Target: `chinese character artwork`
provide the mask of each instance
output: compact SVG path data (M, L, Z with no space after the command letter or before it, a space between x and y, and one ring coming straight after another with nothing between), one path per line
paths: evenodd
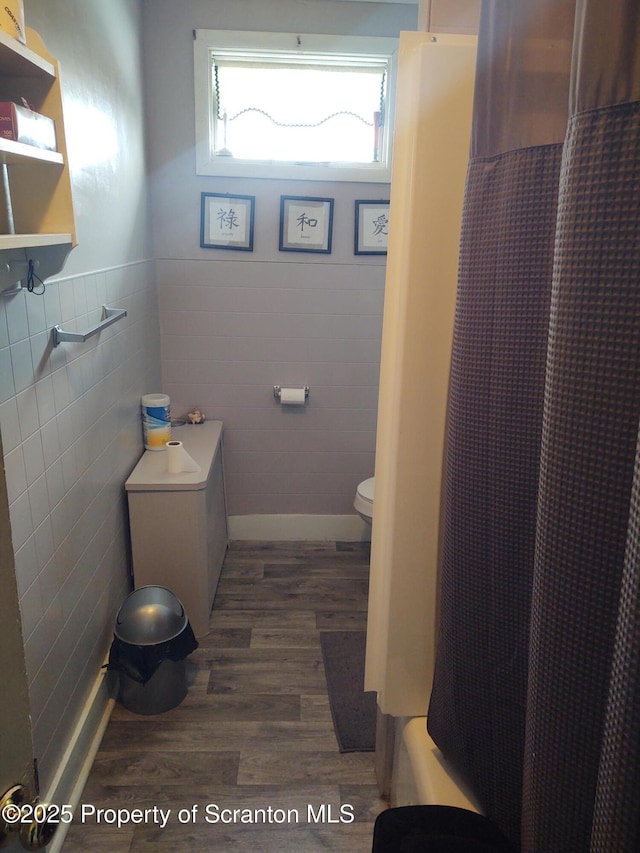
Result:
M387 250L389 234L389 201L367 201L360 200L355 203L356 216L355 221L355 254L386 254Z
M234 232L232 231L240 227L238 214L236 212L232 207L226 208L221 207L218 211L217 216L219 228L222 232L228 230L230 234Z
M253 251L253 235L255 196L232 196L216 193L201 193L201 238L200 245L204 248L236 249Z
M280 244L279 249L283 251L331 252L331 242L333 215L333 199L310 198L281 196Z
M306 226L307 229L316 228L318 224L318 219L308 217L306 213L304 212L298 216L297 223L301 234L303 234Z
M371 224L373 231L371 236L374 238L380 236L388 237L388 219L387 215L383 213L372 220Z

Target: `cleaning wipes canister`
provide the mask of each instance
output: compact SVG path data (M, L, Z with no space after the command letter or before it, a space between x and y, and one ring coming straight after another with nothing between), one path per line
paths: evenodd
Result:
M147 450L164 450L167 442L171 440L171 426L170 403L169 396L162 394L148 394L141 397L144 445Z

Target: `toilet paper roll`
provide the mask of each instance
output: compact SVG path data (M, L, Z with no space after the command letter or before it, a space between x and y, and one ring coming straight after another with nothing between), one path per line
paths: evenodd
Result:
M301 406L305 404L305 388L282 388L280 392L280 401L282 405L292 405Z
M169 474L190 473L195 473L200 471L200 467L186 451L181 441L172 440L166 443L167 459L167 471Z

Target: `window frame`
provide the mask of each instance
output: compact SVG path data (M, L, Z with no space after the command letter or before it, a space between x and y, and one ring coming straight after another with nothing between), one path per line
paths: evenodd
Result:
M394 103L397 68L398 39L389 37L346 36L197 29L194 33L194 75L196 154L196 174L206 176L252 178L295 179L309 181L336 181L389 183L391 179ZM213 107L214 103L213 78L211 71L211 56L216 49L254 51L259 54L286 51L293 53L334 54L338 56L360 55L365 56L384 56L389 58L388 75L386 84L385 123L382 134L382 149L384 157L379 163L304 163L284 161L261 161L219 157L213 154L214 122Z

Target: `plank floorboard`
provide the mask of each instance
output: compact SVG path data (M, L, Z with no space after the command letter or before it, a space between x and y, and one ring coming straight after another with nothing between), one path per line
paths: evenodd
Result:
M236 610L223 611L219 606L218 598L215 599L214 608L217 627L283 628L298 629L307 629L314 630L316 626L316 612L309 608L288 612L288 610L259 608L248 610L241 607Z
M336 611L329 610L325 611L317 611L315 620L317 630L323 630L334 631L351 630L366 631L367 625L367 614L366 609L360 612L346 611Z
M232 784L236 782L239 757L238 753L201 751L195 754L190 750L188 756L168 750L155 749L141 750L139 742L136 749L124 749L118 752L101 752L96 758L91 771L98 781L108 781L114 784L145 787L151 779L157 783L193 786L198 784L204 778Z
M273 647L251 645L247 648L222 647L217 649L198 649L195 654L203 653L201 659L211 663L212 668L230 665L259 664L263 671L278 674L283 664L301 664L303 668L311 665L317 669L323 665L318 636L317 643L312 646L306 645L296 645L284 647L280 645Z
M254 851L258 853L326 853L330 851L337 853L371 851L371 841L366 830L362 830L362 825L311 825L304 822L285 826L271 825L244 826L240 825L224 826L219 824L211 826L200 823L193 826L183 826L171 824L164 830L145 828L136 829L129 853L143 853L150 850L166 853L190 853L207 851Z
M313 783L320 784L330 782L341 784L365 784L371 781L371 766L370 753L348 753L311 751L305 752L295 752L290 749L263 749L258 753L241 752L238 773L238 784L281 784L285 781L292 783Z
M184 713L179 719L197 723L205 727L210 722L218 720L280 720L284 721L301 719L301 698L297 695L256 693L244 691L239 693L207 694L200 696L188 695L181 706ZM128 721L141 726L148 726L152 720L164 723L175 719L175 709L152 716L141 716L117 705L112 714L111 722Z
M349 579L359 579L368 580L369 570L368 566L362 566L362 559L346 561L339 555L336 560L322 563L315 561L305 566L304 570L307 577L316 578L330 578L338 580ZM289 564L264 564L264 579L291 579L299 575L300 570L297 564L293 562Z
M267 577L263 579L247 578L221 579L218 588L218 594L224 596L240 595L254 597L260 601L288 598L292 594L306 596L310 600L322 599L325 595L331 600L337 596L363 598L366 604L368 578L302 577L294 578L290 577Z
M276 667L271 666L267 667L262 662L233 662L226 661L213 663L208 689L209 693L227 693L256 692L279 694L322 693L327 690L323 666L320 660L302 664L295 660L289 663L285 661Z
M290 649L307 647L320 650L318 631L313 629L301 630L278 628L267 629L263 628L254 628L251 633L251 641L250 646L252 650L260 648L286 648Z
M251 628L247 627L227 627L223 628L212 629L205 637L200 638L198 653L202 650L211 649L217 649L225 647L234 648L247 648L251 645L252 635Z
M215 604L218 610L264 610L266 606L273 611L277 610L286 611L292 609L313 609L318 612L323 610L340 612L353 611L359 611L366 612L366 595L363 602L361 595L355 594L342 595L338 592L313 595L307 593L281 592L277 594L267 594L263 597L251 597L238 592L231 594L219 593L216 597Z
M332 720L331 711L328 696L325 692L320 694L300 695L300 719L304 721L321 720Z
M320 749L326 751L332 750L334 743L334 732L330 721L292 721L218 720L206 730L206 744L203 745L203 725L199 722L165 721L146 724L142 741L140 727L136 722L128 721L113 724L103 740L101 748L103 756L107 753L119 753L128 749L160 750L183 753L202 752L231 752L250 748L256 751L271 747L274 742L286 742L289 749L298 750Z

